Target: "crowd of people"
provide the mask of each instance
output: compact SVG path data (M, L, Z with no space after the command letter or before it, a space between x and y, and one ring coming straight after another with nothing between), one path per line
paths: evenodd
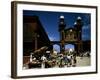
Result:
M76 65L77 60L76 59L76 55L70 53L69 55L69 53L65 54L62 54L60 53L55 55L53 54L49 54L49 56L45 55L42 55L38 61L38 64L39 62L41 66L39 67L42 68L47 68L60 67L75 67ZM33 56L31 54L30 58L31 56L30 63L37 61L37 59ZM33 59L33 57L34 57L34 58ZM35 62L35 64L36 64L36 63ZM33 65L34 65L34 64L33 63ZM34 69L34 66L33 67Z

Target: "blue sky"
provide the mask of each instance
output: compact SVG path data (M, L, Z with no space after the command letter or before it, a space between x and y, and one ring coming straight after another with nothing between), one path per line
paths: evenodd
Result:
M90 19L91 15L86 13L75 13L61 12L54 12L40 11L29 11L31 10L27 11L29 10L24 10L23 13L23 15L31 16L35 15L39 16L39 19L45 30L48 35L48 36L51 41L55 40L53 41L58 41L59 39L59 34L58 27L59 19L60 15L63 15L65 18L66 28L71 28L72 27L73 29L74 25L73 27L75 20L76 22L77 17L80 16L81 17L84 24L82 30L82 40L90 40L91 36L90 29L91 31L91 26Z
M74 45L70 44L66 44L68 45L65 45L65 50L67 49L71 49L70 48L74 50ZM60 46L56 44L52 46L54 47L54 49L58 52L60 52Z

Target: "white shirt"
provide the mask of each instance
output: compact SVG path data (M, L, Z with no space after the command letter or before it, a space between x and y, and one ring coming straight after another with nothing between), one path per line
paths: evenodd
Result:
M43 60L46 60L46 58L47 57L43 56L42 55L41 60L45 61Z
M71 59L71 56L67 56L68 59Z

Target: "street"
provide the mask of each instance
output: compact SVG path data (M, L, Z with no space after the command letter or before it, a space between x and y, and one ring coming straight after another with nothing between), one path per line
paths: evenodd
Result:
M90 66L91 64L91 58L89 57L76 57L77 61L76 66L79 66L77 67L82 66Z

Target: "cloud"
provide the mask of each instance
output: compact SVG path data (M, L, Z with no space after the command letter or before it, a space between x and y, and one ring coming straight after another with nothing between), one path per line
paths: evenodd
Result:
M53 37L49 36L49 38L52 42L53 41L56 39Z
M90 24L86 25L85 25L81 28L84 29L90 29L91 28Z

